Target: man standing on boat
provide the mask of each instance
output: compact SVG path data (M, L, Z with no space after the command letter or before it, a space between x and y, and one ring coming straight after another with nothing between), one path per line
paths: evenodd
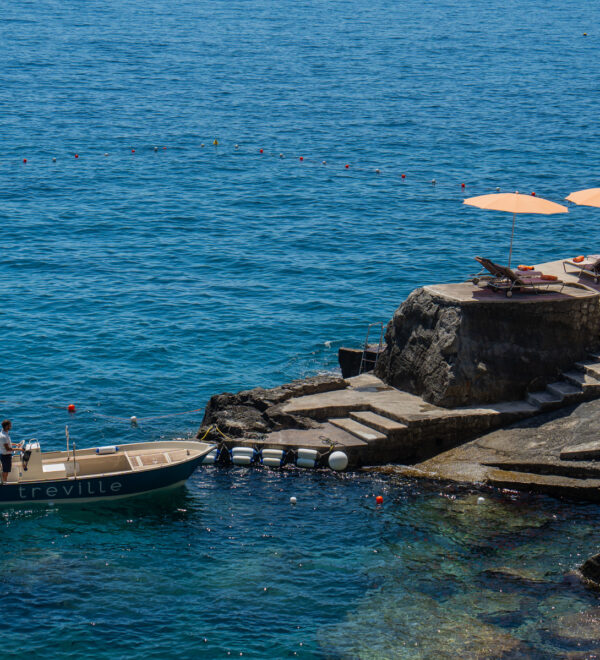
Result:
M13 451L21 448L21 446L12 444L9 433L12 427L11 421L6 419L7 420L2 421L2 431L0 431L0 457L2 468L2 484L6 483L8 479L8 476L12 468L12 453Z

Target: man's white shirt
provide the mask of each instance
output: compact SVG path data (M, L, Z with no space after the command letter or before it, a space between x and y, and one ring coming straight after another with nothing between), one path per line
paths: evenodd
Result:
M11 441L8 432L2 430L0 433L0 454L6 455L8 454L12 454L12 449L8 450L6 449L5 444L11 445Z

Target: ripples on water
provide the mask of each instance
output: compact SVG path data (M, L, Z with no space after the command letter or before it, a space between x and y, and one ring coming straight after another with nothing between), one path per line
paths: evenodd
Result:
M199 426L201 413L142 422L137 430L111 417L147 416L201 408L212 393L280 382L334 368L339 345L361 342L367 322L388 319L409 291L420 284L465 278L476 254L505 259L510 219L462 206L462 181L468 194L518 189L559 200L570 191L598 184L596 71L598 7L595 3L524 2L278 2L45 2L5 4L0 17L3 94L0 153L1 416L13 417L15 439L36 435L47 449L61 447L65 422L79 446L186 435ZM481 508L469 492L446 497L423 485L377 481L374 477L211 470L199 472L176 498L97 509L53 508L4 514L4 610L29 624L4 636L2 650L46 658L47 654L146 657L291 656L341 658L493 656L492 647L511 656L558 657L581 647L563 636L571 629L584 638L591 627L559 619L594 604L595 597L562 577L595 547L595 508L544 500L494 498ZM581 207L564 216L518 219L514 261L529 262L598 251L598 211ZM384 489L387 504L375 510L371 495ZM68 420L63 407L76 402L78 415Z
M563 657L568 651L595 649L599 624L580 623L574 640L572 614L595 606L596 597L567 573L582 560L595 524L596 506L574 506L548 499L486 493L484 503L476 502L480 493L366 475L205 468L173 495L148 497L108 506L58 506L5 512L2 523L4 543L3 602L16 621L28 622L3 640L4 651L10 654L26 647L35 656L44 657L50 644L57 654L103 657L239 657L370 658L473 657ZM374 494L384 494L384 506L374 505ZM298 498L297 506L289 505L290 492Z

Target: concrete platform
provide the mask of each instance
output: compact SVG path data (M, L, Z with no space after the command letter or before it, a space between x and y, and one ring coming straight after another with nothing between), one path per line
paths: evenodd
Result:
M563 260L534 265L535 270L548 275L554 275L566 284L559 292L560 285L550 284L548 291L543 293L520 293L515 291L512 297L508 298L501 292L495 292L485 287L483 281L476 285L471 282L429 285L425 289L453 300L463 303L474 302L520 303L527 304L536 303L542 301L551 301L572 298L579 298L594 297L600 293L600 284L595 284L592 278L580 275L567 265L567 273L563 268ZM473 261L473 271L477 270L477 262Z
M406 476L453 481L479 485L486 484L501 488L538 492L555 496L594 501L600 501L600 461L593 459L600 459L600 400L596 399L567 409L559 410L522 421L508 428L495 431L412 466L373 468Z

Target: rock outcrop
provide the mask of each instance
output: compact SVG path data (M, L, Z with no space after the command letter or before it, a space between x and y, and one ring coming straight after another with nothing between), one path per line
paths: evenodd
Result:
M597 554L586 560L580 567L579 571L583 579L588 585L600 590L600 554Z
M257 388L236 393L225 393L212 396L206 408L202 424L197 436L202 438L210 427L215 425L229 437L250 439L259 437L266 433L283 429L307 429L317 425L315 421L305 416L288 414L281 410L283 405L290 398L347 388L347 384L342 378L330 375L321 375L305 379L298 380L271 389ZM218 432L214 430L206 437L215 441L220 440Z
M556 378L559 372L585 356L587 350L597 350L600 325L600 297L596 295L533 295L507 299L499 295L464 300L440 292L441 286L416 289L396 311L388 326L386 334L387 349L380 357L375 373L388 384L421 396L426 400L437 405L449 407L523 398L528 391L539 390Z

